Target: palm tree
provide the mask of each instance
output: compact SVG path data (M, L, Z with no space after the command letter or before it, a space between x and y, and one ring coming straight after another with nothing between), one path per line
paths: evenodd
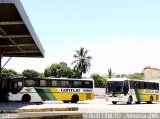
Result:
M109 70L108 68L108 78L112 78L112 77L114 74L112 71L111 67Z
M71 65L75 64L74 69L79 75L80 73L80 78L82 78L82 74L85 73L87 73L87 70L88 72L91 65L90 60L93 58L91 56L87 56L88 50L86 50L82 47L80 47L80 50L76 50L76 53L72 56L77 59L71 63L73 64Z

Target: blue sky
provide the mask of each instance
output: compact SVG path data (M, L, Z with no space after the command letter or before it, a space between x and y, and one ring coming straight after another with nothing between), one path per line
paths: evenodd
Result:
M93 58L91 62L92 64L89 74L95 72L102 74L107 73L107 68L112 68L115 73L128 73L141 72L145 66L149 66L153 67L160 68L160 58L159 54L160 50L160 13L159 15L160 7L160 0L92 0L44 0L46 1L38 0L21 0L25 10L45 50L45 58L14 58L7 64L6 68L10 68L20 72L26 69L33 69L42 72L45 68L53 63L58 63L62 61L67 62L69 66L72 61L74 60L73 55L75 51L82 47L89 50L89 53ZM7 58L3 58L4 63Z

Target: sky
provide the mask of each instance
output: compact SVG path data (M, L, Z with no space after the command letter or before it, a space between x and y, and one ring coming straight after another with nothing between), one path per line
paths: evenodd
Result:
M88 55L92 56L91 65L90 69L87 75L94 73L98 73L102 75L107 74L107 71L110 67L115 74L128 74L138 72L142 72L144 67L148 66L156 68L160 68L160 13L159 15L160 7L160 0L44 0L20 0L40 41L45 51L45 58L12 58L9 62L4 68L13 69L18 72L21 72L26 69L31 69L35 70L39 72L43 72L45 68L49 67L52 63L66 62L68 66L73 67L70 63L74 61L73 55L75 51L80 49L80 47L84 47L87 50L89 50ZM2 63L4 64L8 58L3 58Z

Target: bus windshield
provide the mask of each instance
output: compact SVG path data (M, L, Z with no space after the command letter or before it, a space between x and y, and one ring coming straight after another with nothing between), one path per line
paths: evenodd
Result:
M120 81L114 81L110 82L107 82L106 89L106 93L112 93L110 94L115 93L113 94L118 93L124 93L123 90L123 88L124 82Z

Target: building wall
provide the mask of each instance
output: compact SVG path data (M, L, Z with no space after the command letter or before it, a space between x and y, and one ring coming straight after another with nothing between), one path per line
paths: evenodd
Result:
M105 96L105 88L94 88L94 95L97 96Z
M160 79L160 69L148 67L144 68L144 79L147 80L153 80Z

